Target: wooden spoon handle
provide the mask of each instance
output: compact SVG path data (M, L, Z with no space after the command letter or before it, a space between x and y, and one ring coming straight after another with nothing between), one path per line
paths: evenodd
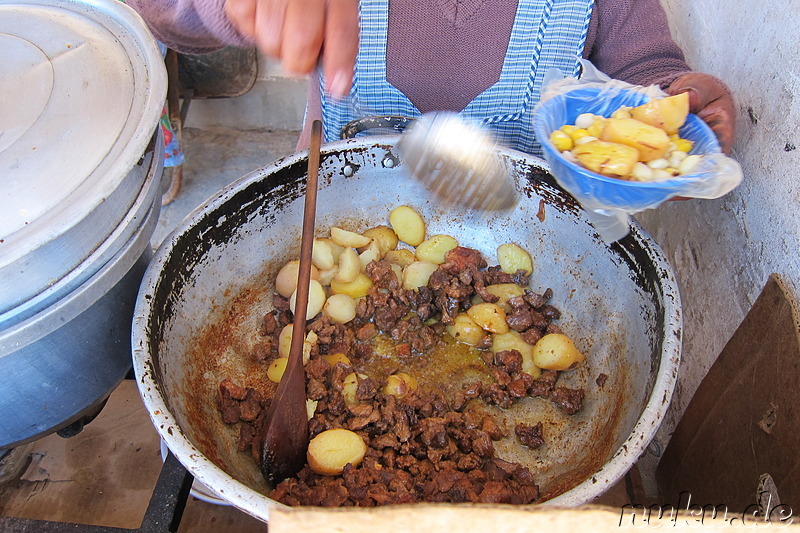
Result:
M322 124L318 119L312 123L311 139L309 151L308 174L307 178L298 275L293 323L293 333L288 362L290 366L302 366L302 350L305 337L306 317L309 293L310 277L312 262L312 254L315 226L315 217L318 186L318 172L319 168Z

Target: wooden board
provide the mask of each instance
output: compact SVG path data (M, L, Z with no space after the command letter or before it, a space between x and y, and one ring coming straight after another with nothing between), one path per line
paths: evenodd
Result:
M685 505L689 494L693 505L724 505L729 509L743 510L755 503L760 477L765 474L771 475L781 503L800 512L800 331L797 306L778 275L773 274L741 324L722 351L695 394L674 433L657 470L657 478L662 501ZM779 504L773 494L772 507Z
M65 439L53 434L33 443L31 450L31 462L19 480L0 486L0 516L136 529L141 523L161 468L160 439L145 409L134 380L125 380L111 395L108 402L96 419L89 424L75 437ZM230 533L265 532L265 524L232 507L215 505L190 497L178 532L207 533L223 531Z

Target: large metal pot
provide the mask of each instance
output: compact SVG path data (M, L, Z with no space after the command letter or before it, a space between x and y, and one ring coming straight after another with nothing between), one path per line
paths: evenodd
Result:
M338 224L358 230L386 222L391 208L403 204L413 205L427 220L429 234L444 233L456 236L462 245L479 249L491 260L499 243L514 241L526 248L535 259L533 289L553 288L553 302L562 312L561 325L587 354L586 366L569 374L567 383L586 388L585 410L566 421L540 401L521 402L533 420L548 419L550 439L547 450L518 453L530 466L549 502L573 506L592 500L619 479L634 464L655 433L670 400L679 365L682 326L679 296L673 273L658 247L637 225L626 238L610 246L601 241L574 200L556 187L542 160L511 151L500 152L522 195L521 204L510 214L482 217L434 202L420 185L406 176L400 156L395 149L396 135L335 142L323 147L317 219L320 228ZM298 253L307 159L299 153L242 178L195 211L164 241L147 270L137 304L133 335L134 366L141 395L158 432L178 459L205 485L238 508L266 521L275 503L266 496L268 488L250 454L237 452L238 432L224 424L216 410L216 388L228 376L240 384L257 384L265 371L249 359L249 349L258 337L257 324L271 303L271 282L278 268ZM602 372L609 377L602 387L595 382Z
M108 0L0 0L0 45L4 51L0 69L0 114L3 118L3 132L0 138L0 388L0 449L17 446L94 415L131 367L129 335L134 303L141 277L152 253L149 242L160 211L160 180L165 149L158 125L166 93L166 71L155 41L137 13L120 2Z

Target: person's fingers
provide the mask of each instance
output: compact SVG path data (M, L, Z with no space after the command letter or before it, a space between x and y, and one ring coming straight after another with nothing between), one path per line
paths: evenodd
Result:
M719 80L713 76L702 73L688 73L676 79L666 90L670 94L689 93L690 111L694 113L711 127L718 139L723 153L730 153L735 135L735 109L732 95L726 86Z
M735 117L731 111L724 105L720 105L716 102L712 102L711 104L702 109L697 113L698 117L708 124L717 137L721 148L724 153L729 154L732 147L734 138L734 130L733 125L735 121Z
M255 36L256 44L260 51L268 56L281 59L283 52L282 48L285 35L285 17L289 0L257 0L257 6L255 16Z
M359 34L358 13L358 0L329 0L327 4L327 12L325 32L323 73L326 81L326 89L332 96L343 97L348 94L353 80L354 66L358 49Z
M325 18L325 0L291 0L287 6L283 30L283 36L281 56L285 70L291 73L300 74L306 74L312 71L318 63L324 38Z
M254 39L256 34L255 25L255 17L257 0L226 0L224 8L226 15L236 29L244 36Z

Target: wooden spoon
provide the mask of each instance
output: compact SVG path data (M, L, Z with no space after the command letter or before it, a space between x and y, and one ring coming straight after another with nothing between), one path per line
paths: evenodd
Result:
M321 138L321 121L313 121L308 161L308 171L304 210L298 279L293 324L293 333L287 366L270 404L258 441L259 447L260 467L265 478L274 484L297 473L305 464L309 440L306 404L306 388L303 361L303 346L305 338L306 318L309 291L312 249L314 234Z

